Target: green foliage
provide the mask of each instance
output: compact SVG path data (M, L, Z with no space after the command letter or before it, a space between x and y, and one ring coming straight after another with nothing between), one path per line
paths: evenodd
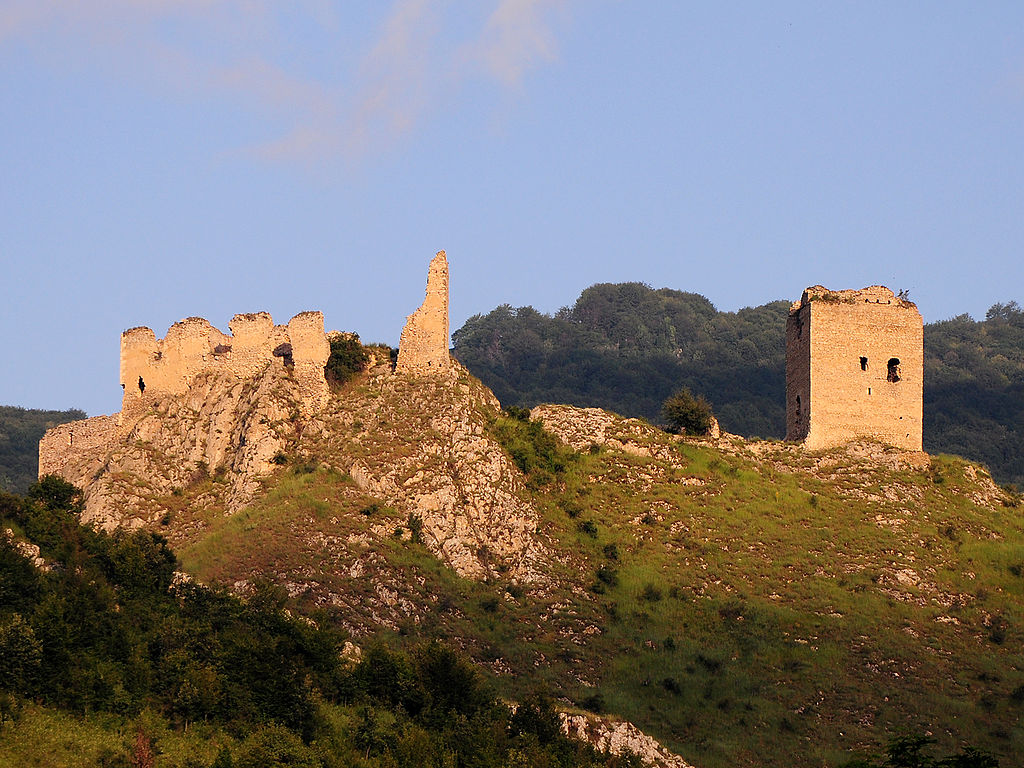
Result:
M0 406L0 491L23 494L38 477L38 444L46 430L63 423L86 418L86 414L77 408L64 411L32 410L8 406Z
M574 304L548 317L529 307L500 306L486 315L475 315L453 334L454 355L489 387L506 407L554 403L602 407L624 415L657 420L662 403L681 386L714 401L721 428L740 435L782 438L785 433L785 328L789 302L778 301L733 313L717 311L703 296L666 289L655 290L639 283L597 284L585 290ZM954 453L985 463L999 481L1024 485L1024 310L1014 301L993 306L979 323L964 315L924 326L924 448L933 453Z
M357 334L341 334L330 337L330 355L324 369L325 376L332 385L339 387L365 368L369 360L369 354L361 343Z
M935 739L925 736L903 736L893 740L887 748L885 756L872 756L865 758L859 758L844 764L844 768L998 768L999 762L991 753L971 747L966 747L957 753L943 758L938 758L931 755Z
M271 583L256 581L246 600L189 581L173 581L175 560L162 537L142 531L122 531L110 536L78 524L72 516L79 496L53 480L33 487L30 500L0 494L0 524L34 531L52 569L45 573L32 568L6 537L0 537L0 720L7 742L0 745L0 763L7 755L32 765L27 746L20 753L8 744L35 740L48 765L170 765L245 768L434 765L483 766L518 765L635 768L635 760L607 756L561 735L557 717L544 697L531 698L515 713L497 699L488 681L469 660L438 642L423 642L407 653L379 645L369 647L358 664L345 668L340 660L341 636L308 621L296 619L285 611L286 592ZM93 713L102 713L105 737L76 743L78 725L55 729L48 749L45 736L21 730L26 718L8 722L26 699L44 703L47 712L71 711L80 725ZM163 744L172 743L177 754L187 753L188 732L195 733L190 751L205 755L164 761Z
M548 402L601 407L623 414L658 420L663 401L682 385L714 400L723 429L743 435L784 436L785 323L790 303L781 301L732 313L718 312L704 296L666 289L655 290L639 283L594 285L584 291L574 305L548 317L529 307L500 306L486 315L475 315L453 334L454 355L494 391L504 405L531 406Z
M562 476L571 463L579 458L578 454L563 445L550 433L545 430L539 421L529 419L529 410L513 407L506 410L503 415L495 420L491 427L493 436L508 452L516 466L524 473L533 487L540 487L550 483Z
M103 711L129 714L150 706L178 722L207 721L278 722L304 735L312 732L316 693L332 690L339 665L332 635L282 614L280 597L267 589L259 590L245 603L225 593L187 582L172 585L176 560L162 536L143 531L118 531L110 536L78 524L74 514L80 495L63 481L48 478L30 489L29 499L2 498L3 525L15 524L40 546L53 567L46 573L15 566L15 554L7 540L0 542L0 560L18 588L0 590L0 650L6 665L0 672L0 688L76 712Z
M710 429L712 422L712 408L710 403L701 395L694 396L687 388L681 388L663 402L661 413L662 417L668 424L668 431L690 435L706 435Z
M958 454L986 464L1000 482L1024 483L1024 310L1015 302L991 306L984 321L977 322L965 315L925 326L924 415L924 447L928 452Z

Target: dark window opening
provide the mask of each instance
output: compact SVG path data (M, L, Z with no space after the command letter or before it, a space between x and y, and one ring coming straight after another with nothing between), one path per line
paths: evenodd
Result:
M900 360L897 358L891 358L888 362L888 367L887 380L890 382L897 382L901 380L900 373Z
M283 359L283 363L286 368L290 368L294 367L292 344L288 343L282 343L273 350L273 355Z
M213 352L216 355L220 355L225 354L231 352L232 348L230 345L219 344L214 347Z
M872 393L872 389L869 387L867 390L867 394L870 396Z
M860 361L861 371L868 371L868 358L864 356L860 356Z
M802 410L801 399L799 395L796 395L796 414L799 418L802 414Z
M146 386L142 376L140 376L138 380L138 386L140 393L140 394L144 393Z

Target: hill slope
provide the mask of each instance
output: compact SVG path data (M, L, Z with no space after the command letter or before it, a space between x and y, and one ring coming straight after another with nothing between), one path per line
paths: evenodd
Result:
M666 289L655 290L638 283L592 285L572 305L549 317L527 307L500 306L486 315L471 317L453 336L455 356L497 394L503 404L528 407L550 401L603 408L659 422L661 402L682 385L710 399L723 429L736 434L780 438L785 435L785 326L789 302L779 301L733 313L719 312L703 296ZM1024 485L1024 312L1015 302L994 305L980 323L965 315L925 326L924 442L927 451L957 453L985 463L1000 481Z
M294 426L278 464L247 506L228 510L215 487L234 483L228 470L146 497L148 519L169 537L189 573L242 590L263 577L284 586L297 610L320 613L362 645L383 638L397 647L436 637L457 645L490 670L500 691L520 701L536 686L556 693L565 703L626 716L699 767L835 763L852 748L881 746L897 731L932 732L950 749L965 741L1005 755L1024 752L1020 712L1024 696L1024 624L1024 533L1016 498L999 489L983 470L959 459L902 454L869 444L821 454L774 442L683 440L604 412L562 406L537 408L534 422L500 413L485 389L462 373L447 381L402 380L377 370L341 388L320 416ZM145 487L124 463L115 477L124 489Z

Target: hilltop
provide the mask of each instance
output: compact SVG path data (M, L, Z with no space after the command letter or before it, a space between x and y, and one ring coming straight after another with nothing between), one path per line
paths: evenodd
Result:
M365 765L390 764L418 738L483 752L545 747L577 755L554 764L634 765L632 757L574 753L551 732L553 699L567 729L602 745L638 749L658 766L837 765L856 750L878 749L899 733L933 735L947 752L970 743L1004 756L1022 753L1024 534L1019 497L969 461L859 439L827 450L715 432L686 438L602 409L550 404L503 410L492 391L448 355L447 259L440 251L431 263L424 304L408 318L400 350L363 346L356 335L324 331L321 313L305 312L278 326L267 313L237 314L224 334L200 318L187 318L159 339L146 327L122 334L122 411L52 428L40 444L41 469L61 475L35 486L28 502L6 500L4 560L42 595L52 580L71 580L79 605L108 605L114 615L143 584L152 594L141 607L140 633L185 606L190 622L245 615L293 639L253 638L299 655L259 650L260 662L314 666L293 675L304 719L285 725L298 752L315 747L316 735L365 751ZM72 682L93 675L112 682L100 711L141 719L150 706L171 730L199 712L215 713L226 749L247 751L251 724L232 723L232 672L240 618L214 646L219 666L206 668L197 660L130 632L75 664L61 651ZM61 648L66 633L53 631L64 595L32 603L28 591L0 589L0 639L30 663L34 647ZM524 703L529 728L466 681L475 676L437 642L471 657L506 701ZM474 715L445 708L428 723L417 719L429 699L443 699L441 678L463 680ZM304 764L331 767L336 759L320 745ZM250 609L208 598L205 584L227 600L245 597ZM179 695L146 686L163 674ZM71 511L93 527L77 528L58 517ZM287 609L288 620L259 613Z
M167 536L187 572L205 583L228 585L244 594L263 577L284 587L296 611L327 617L359 646L383 637L398 648L436 637L458 646L489 670L504 695L519 700L538 687L553 692L568 706L626 717L699 767L836 762L855 747L877 747L898 731L932 732L949 748L969 742L1008 756L1024 749L1019 717L1024 695L1020 602L1024 587L1024 536L1017 498L1000 489L982 469L960 459L907 454L870 443L819 453L772 441L682 439L600 410L549 406L505 415L485 387L456 366L448 377L408 380L380 362L337 389L317 416L290 421L271 466L244 504L231 500L240 476L232 463L191 472L167 447L141 441L125 443L126 454L108 466L110 488L117 488L125 523L142 524ZM145 418L161 418L168 434L192 435L173 416L188 400L173 395ZM262 386L286 390L290 381L284 372Z
M785 326L790 303L782 300L733 312L720 312L704 296L670 289L654 289L639 283L598 284L584 290L573 304L548 317L529 307L501 306L484 315L473 316L453 334L453 354L508 406L529 407L550 401L601 408L658 422L662 402L681 385L709 399L724 430L749 437L782 438L785 434ZM929 452L959 454L984 463L1000 482L1024 486L1024 312L1016 302L994 305L980 322L963 315L924 327L924 446Z

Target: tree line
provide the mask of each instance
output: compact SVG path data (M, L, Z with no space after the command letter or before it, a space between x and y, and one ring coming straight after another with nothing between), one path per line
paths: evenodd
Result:
M530 407L546 401L601 408L658 422L664 400L682 387L710 401L723 430L749 437L783 438L785 434L785 328L790 302L778 301L733 312L720 312L702 295L667 289L653 289L641 283L598 284L584 290L574 304L548 316L528 307L504 305L469 320L453 334L454 355L496 393L504 406ZM1024 310L1015 302L994 305L980 322L965 315L925 325L924 448L933 453L954 453L986 464L1000 482L1024 485Z

